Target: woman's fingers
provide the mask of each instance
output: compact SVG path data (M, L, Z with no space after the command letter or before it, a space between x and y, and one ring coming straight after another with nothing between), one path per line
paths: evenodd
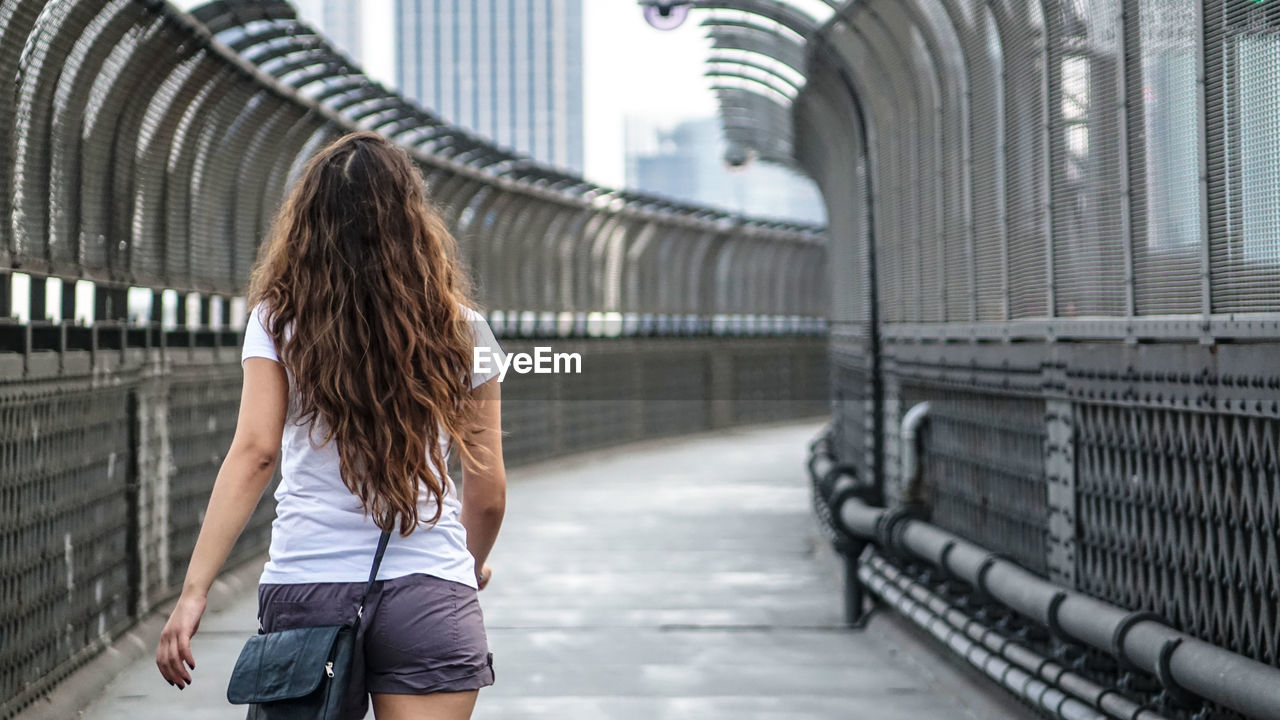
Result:
M195 667L195 663L190 643L190 636L184 634L179 636L178 648L179 658L186 663L189 668L193 670Z
M184 637L185 634L180 631L174 639L171 651L172 655L172 664L176 671L177 676L183 684L191 684L191 676L183 662L183 645L189 641Z
M172 684L172 681L169 677L162 643L157 649L156 658L156 664L159 671L166 681Z
M170 684L174 684L175 680L171 667L170 648L170 639L166 632L162 637L157 649L156 660L156 664L162 675Z
M188 681L185 671L182 666L177 654L176 641L171 640L168 646L167 653L167 664L170 677L174 683L179 689L183 689Z
M162 638L157 654L157 664L163 677L172 685L177 685L180 679L173 666L172 657L172 640L167 636Z
M192 683L191 675L188 671L186 665L194 669L194 659L190 649L189 638L177 633L165 633L162 637L157 652L157 665L162 675L170 684L182 689Z
M195 666L194 656L191 647L191 640L199 626L207 602L201 597L189 597L185 595L180 598L163 630L157 649L157 665L163 677L171 684L181 689L192 683L192 677L188 669L194 670Z

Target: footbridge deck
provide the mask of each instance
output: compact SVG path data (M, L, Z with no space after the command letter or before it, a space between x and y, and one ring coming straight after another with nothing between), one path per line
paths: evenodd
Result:
M803 465L806 443L820 428L815 422L736 430L631 445L512 469L507 523L494 557L495 581L481 596L498 682L480 695L476 720L534 718L827 720L838 717L975 719L1021 715L994 687L976 685L956 668L931 659L930 648L886 617L877 617L865 631L848 630L842 623L838 566L814 526ZM228 705L222 696L236 652L255 627L255 561L224 581L239 586L238 597L207 617L193 644L198 666L193 686L180 693L164 683L147 655L130 665L85 713L85 720L136 720L140 718L229 719L243 717L243 708Z

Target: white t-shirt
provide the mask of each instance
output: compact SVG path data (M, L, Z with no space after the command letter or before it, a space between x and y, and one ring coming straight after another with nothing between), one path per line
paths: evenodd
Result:
M366 582L381 531L364 512L358 497L343 484L339 470L339 459L333 438L324 447L313 447L308 438L309 426L296 423L293 379L290 373L290 405L283 431L280 464L282 478L274 496L277 502L276 517L273 521L269 557L259 582L268 583ZM475 587L474 560L466 545L466 532L459 519L461 505L456 486L447 475L444 479L445 492L441 517L433 527L428 522L435 512L435 502L424 485L419 495L420 527L406 538L393 531L377 579L390 579L419 572ZM279 361L274 342L263 326L262 306L254 306L246 325L242 361L255 356ZM473 309L463 308L474 329L477 347L487 347L496 364L505 357L484 317ZM498 375L497 369L484 373L473 373L473 388ZM448 437L439 437L442 453L447 451ZM316 441L324 436L317 430Z

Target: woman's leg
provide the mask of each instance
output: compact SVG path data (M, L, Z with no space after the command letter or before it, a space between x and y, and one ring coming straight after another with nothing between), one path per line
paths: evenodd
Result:
M469 720L477 700L478 689L459 692L440 692L423 695L372 693L373 706L376 720Z

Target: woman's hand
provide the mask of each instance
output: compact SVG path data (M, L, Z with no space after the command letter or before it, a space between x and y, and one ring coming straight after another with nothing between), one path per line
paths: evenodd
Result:
M492 577L492 569L486 562L476 574L478 590L484 590Z
M162 632L156 654L156 662L161 674L170 684L182 689L193 682L188 668L194 670L195 664L190 645L190 640L197 630L206 607L206 598L199 596L189 596L184 594L180 598Z

